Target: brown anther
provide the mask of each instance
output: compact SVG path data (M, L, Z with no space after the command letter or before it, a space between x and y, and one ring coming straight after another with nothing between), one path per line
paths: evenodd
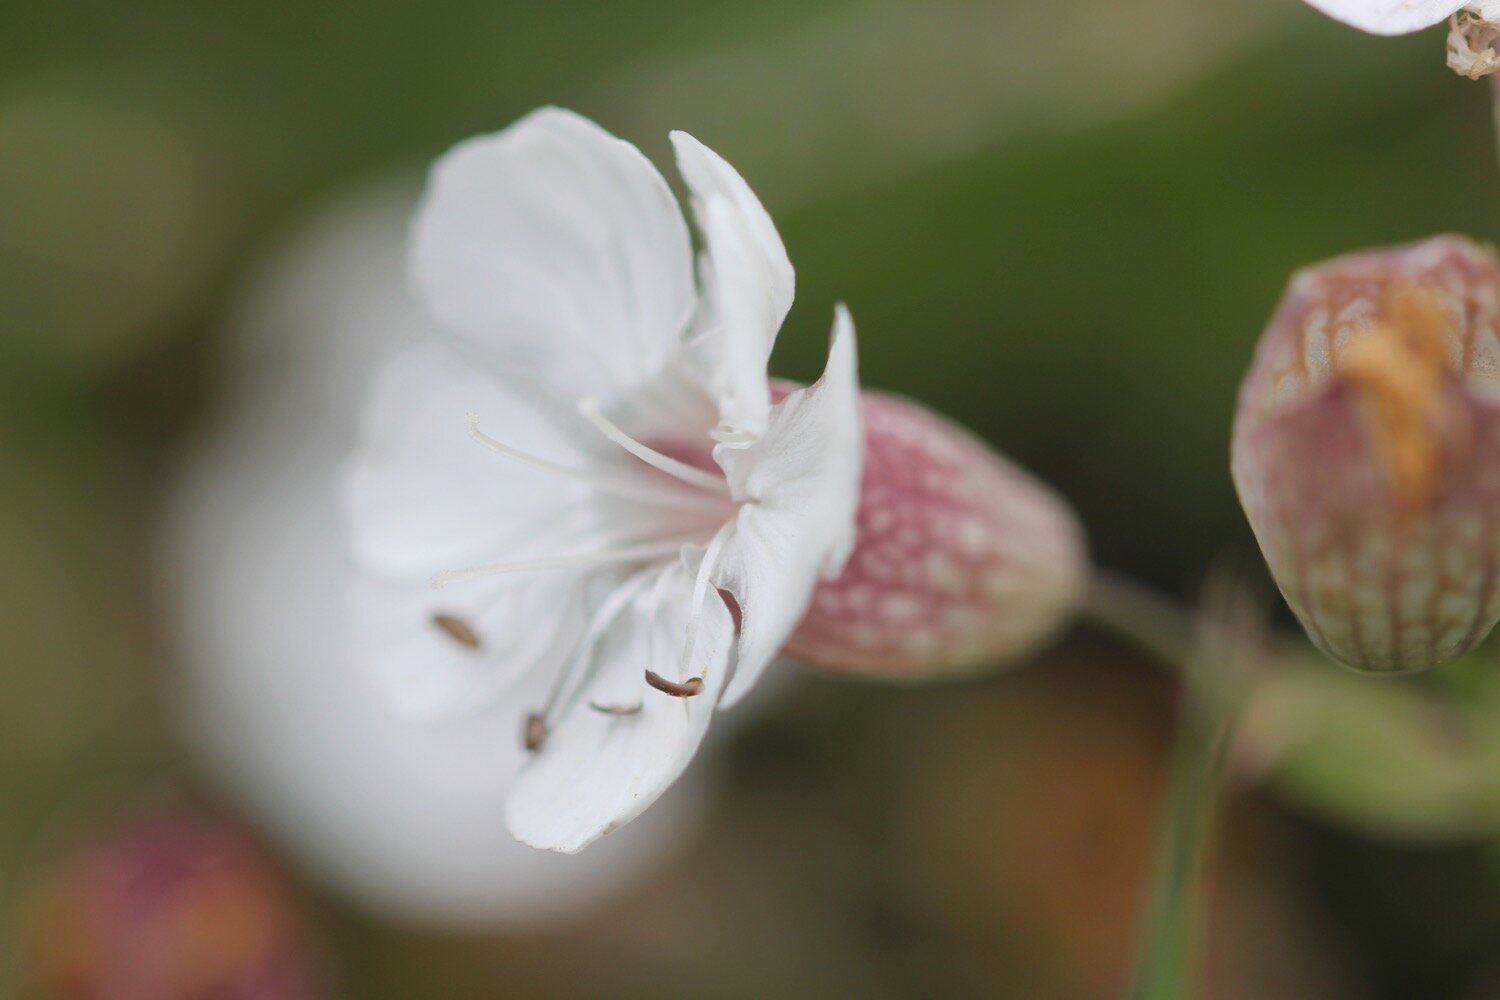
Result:
M481 640L470 624L463 619L447 613L437 613L432 616L432 622L452 640L467 649L476 650L481 647Z
M607 715L618 716L630 716L642 712L643 704L638 702L630 705L606 705L591 701L589 705L593 710Z
M1426 505L1433 492L1440 458L1438 436L1443 418L1443 384L1447 373L1445 344L1450 320L1440 301L1433 294L1411 289L1398 289L1387 298L1383 317L1347 345L1338 357L1340 372L1362 391L1371 404L1379 442L1391 472L1398 507L1409 511Z
M703 690L703 681L701 677L692 677L681 683L670 681L648 669L645 673L645 679L649 685L657 690L674 697L684 698L697 695Z
M526 717L524 736L524 745L526 750L533 752L539 750L547 735L546 722L541 714L531 714Z

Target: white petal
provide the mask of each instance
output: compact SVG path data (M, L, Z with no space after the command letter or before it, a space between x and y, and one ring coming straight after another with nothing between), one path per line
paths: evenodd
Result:
M550 725L545 741L516 781L507 805L508 824L515 838L534 847L573 853L637 817L681 775L702 741L728 672L734 629L730 613L718 595L712 593L692 619L692 577L682 565L674 564L603 634L593 652L593 678ZM701 677L703 688L696 696L678 698L650 687L643 677L647 668L674 682ZM629 708L640 706L634 714L610 714L594 706Z
M724 159L687 133L676 131L671 134L680 170L691 192L695 206L716 197L727 198L743 221L749 235L764 261L770 282L766 290L777 307L777 322L783 319L792 302L794 291L794 273L781 239L768 213L740 174Z
M595 526L598 514L586 485L489 451L467 433L466 416L476 414L480 428L514 447L569 467L588 468L591 454L574 444L550 415L462 359L439 341L412 348L393 358L377 381L344 483L353 552L368 571L390 577L426 579L439 572L504 559L522 559L565 551Z
M1336 19L1370 33L1386 35L1395 35L1417 31L1441 23L1457 11L1469 5L1467 0L1361 0L1306 0L1310 5Z
M783 244L767 212L739 174L727 162L686 133L672 134L680 169L692 193L695 216L704 238L705 251L699 267L704 299L697 325L708 367L707 384L718 405L725 433L756 436L764 431L770 404L766 367L777 333L794 298L795 276Z
M353 597L363 662L371 669L393 713L414 721L428 721L489 707L507 687L528 675L556 668L571 649L584 622L583 587L572 575L548 573L477 581L438 589L424 583L388 584L365 578L357 580Z
M690 243L680 209L662 177L637 149L572 112L543 108L499 133L462 143L436 163L415 222L412 266L430 309L441 322L477 346L482 357L505 370L522 373L571 398L589 394L606 402L656 373L677 356L695 305Z
M733 594L742 611L737 666L722 700L727 707L747 693L801 620L819 578L832 578L840 572L853 546L863 455L854 328L846 310L839 306L826 370L818 383L789 395L773 409L766 436L745 450L715 449L737 497L750 499L721 534L722 549L714 570L714 585Z

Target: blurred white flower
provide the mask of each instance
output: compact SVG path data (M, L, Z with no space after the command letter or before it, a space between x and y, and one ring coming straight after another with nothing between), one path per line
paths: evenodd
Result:
M424 334L424 318L404 290L402 256L411 201L388 193L359 202L314 225L253 287L230 342L228 407L193 453L168 507L167 556L169 610L184 662L180 715L192 745L209 769L321 879L389 913L445 921L526 924L565 918L600 904L661 868L695 829L703 798L695 788L678 788L646 819L580 858L561 858L517 845L506 832L502 799L524 757L508 712L481 713L440 729L394 720L357 661L354 619L347 602L355 576L343 553L338 474L353 431L357 405L376 366ZM544 680L523 681L519 698L542 698Z
M430 719L504 702L518 713L511 735L534 752L509 794L508 825L518 840L572 853L640 814L681 774L704 736L711 713L747 692L801 621L819 579L837 576L853 543L863 447L852 323L840 308L824 377L809 388L771 390L767 359L793 296L793 271L773 224L740 175L685 133L672 136L703 240L696 287L689 231L664 179L636 149L573 113L544 108L500 133L465 142L436 164L414 226L411 267L442 335L393 359L377 384L345 485L353 552L370 577L358 601L368 656L399 709ZM475 796L495 795L494 783L475 782Z
M1418 31L1441 23L1461 11L1470 11L1483 21L1500 21L1500 0L1306 0L1311 6L1336 19L1367 32L1385 35L1396 35Z

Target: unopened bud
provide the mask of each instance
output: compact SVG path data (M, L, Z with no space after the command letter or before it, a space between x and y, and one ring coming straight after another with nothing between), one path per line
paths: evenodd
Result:
M251 1000L311 1000L324 995L317 952L293 894L271 862L238 830L210 815L176 805L156 808L98 830L39 887L29 912L26 959L29 995L41 998L111 998L115 1000L201 1000L210 996Z
M1075 611L1087 580L1083 533L1072 511L1056 494L961 428L908 400L866 391L862 404L866 450L855 548L841 576L818 587L809 612L787 646L788 654L840 673L915 682L964 673L1018 657L1052 634Z
M1476 646L1500 616L1500 380L1500 260L1461 237L1443 237L1406 247L1368 252L1331 261L1297 274L1262 341L1241 391L1232 442L1233 475L1242 504L1277 583L1316 645L1356 669L1408 673L1436 667Z

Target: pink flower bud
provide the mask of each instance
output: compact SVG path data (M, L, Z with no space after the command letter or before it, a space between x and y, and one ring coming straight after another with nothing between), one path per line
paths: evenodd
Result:
M214 817L173 805L153 810L100 830L44 883L33 900L26 955L32 995L65 1000L311 1000L322 995L313 945L291 893L272 864L241 833Z
M1431 669L1473 648L1500 618L1500 587L1495 586L1500 542L1493 522L1500 517L1500 344L1496 337L1500 292L1500 264L1492 253L1458 237L1441 237L1411 246L1363 253L1322 264L1297 275L1263 339L1241 391L1233 434L1232 467L1239 496L1275 579L1315 643L1330 655L1361 670L1408 672Z
M1083 532L1069 507L1057 495L963 429L910 401L867 391L861 396L866 445L855 547L840 577L817 588L810 610L787 646L788 654L841 673L914 681L963 673L1017 657L1051 635L1074 611L1087 580Z

